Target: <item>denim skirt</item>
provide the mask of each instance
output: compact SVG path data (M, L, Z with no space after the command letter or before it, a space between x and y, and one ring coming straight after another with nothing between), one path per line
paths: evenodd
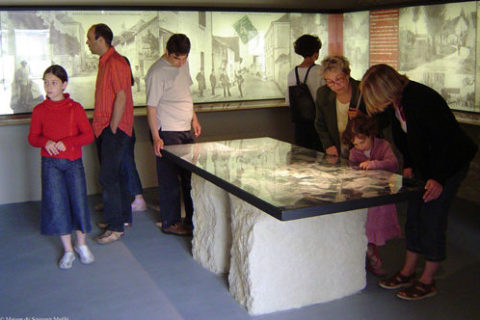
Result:
M42 199L41 222L41 234L54 236L70 234L74 230L79 230L85 233L91 232L90 215L87 202L86 183L85 175L82 158L73 161L66 159L59 159L46 157L42 157Z

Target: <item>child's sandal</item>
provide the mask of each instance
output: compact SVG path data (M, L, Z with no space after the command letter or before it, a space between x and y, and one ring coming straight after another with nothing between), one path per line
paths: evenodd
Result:
M368 271L374 275L375 276L381 278L385 277L387 274L387 273L380 263L380 265L375 265L371 263L367 262L366 269Z
M426 284L419 281L415 281L415 283L410 287L406 289L402 290L397 293L397 297L406 300L412 301L424 299L436 295L437 293L435 285L435 281L430 284Z
M373 274L374 275L381 278L386 277L387 273L383 267L383 264L381 259L378 253L377 247L373 244L373 249L370 255L367 251L367 259L366 270Z
M399 272L387 279L383 280L379 282L379 286L385 289L397 289L401 288L410 287L414 283L415 277L415 273L409 276L404 276Z

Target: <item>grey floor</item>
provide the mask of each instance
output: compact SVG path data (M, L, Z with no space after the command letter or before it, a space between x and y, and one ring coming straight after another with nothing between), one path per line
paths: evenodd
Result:
M93 265L82 265L77 258L72 269L67 271L57 269L56 262L63 253L59 239L39 235L40 202L0 205L0 240L1 246L0 279L0 319L16 318L85 319L174 319L204 320L225 319L262 319L266 320L299 319L303 320L318 319L480 319L480 204L457 199L452 209L449 228L449 258L443 265L437 279L438 293L436 297L422 301L408 302L397 299L393 293L377 287L377 278L367 274L367 285L364 290L347 298L292 310L252 317L229 294L226 276L214 275L195 262L191 255L191 245L189 239L163 235L154 224L157 213L151 210L134 214L134 225L122 240L106 246L98 245L91 239L100 232L95 226L89 237L89 246L97 258ZM401 265L403 253L403 240L391 240L381 251L389 271L394 272ZM98 195L89 198L91 208L100 200ZM399 204L400 220L404 220L404 204ZM92 211L92 223L100 219L99 213ZM147 190L147 197L153 198L155 190Z

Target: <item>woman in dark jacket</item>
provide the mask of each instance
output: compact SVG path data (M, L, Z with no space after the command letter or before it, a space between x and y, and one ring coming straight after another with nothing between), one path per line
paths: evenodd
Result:
M315 128L319 136L326 153L333 156L338 156L342 155L348 159L348 146L342 145L340 138L346 127L349 118L355 117L359 110L365 113L365 108L361 100L358 81L350 77L350 69L348 60L342 56L328 56L322 62L322 74L325 80L326 84L318 89L316 101L316 111Z
M447 220L449 208L461 182L467 174L469 165L478 148L468 136L463 132L446 102L439 94L429 87L410 80L387 65L380 64L371 67L363 77L360 88L369 114L388 112L391 118L392 130L395 143L403 155L404 163L403 176L414 177L425 182L425 194L409 201L405 231L407 251L403 267L397 274L379 283L381 287L388 289L406 288L397 293L397 297L408 300L416 300L436 295L434 276L440 264L446 257L446 238ZM420 277L415 281L415 268L420 255L425 256L425 267Z

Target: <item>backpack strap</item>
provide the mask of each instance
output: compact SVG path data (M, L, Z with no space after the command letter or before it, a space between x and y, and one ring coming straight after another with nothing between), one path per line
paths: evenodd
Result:
M297 85L300 85L300 82L298 72L298 66L295 67L296 82Z
M315 66L315 64L312 64L307 70L304 80L303 84L304 82L306 85L307 78L310 71L313 66Z
M316 65L314 64L312 64L307 70L303 83L306 84L306 81L309 73L312 67ZM295 69L296 80L296 84L299 85L300 83L298 72L298 66L296 66Z

